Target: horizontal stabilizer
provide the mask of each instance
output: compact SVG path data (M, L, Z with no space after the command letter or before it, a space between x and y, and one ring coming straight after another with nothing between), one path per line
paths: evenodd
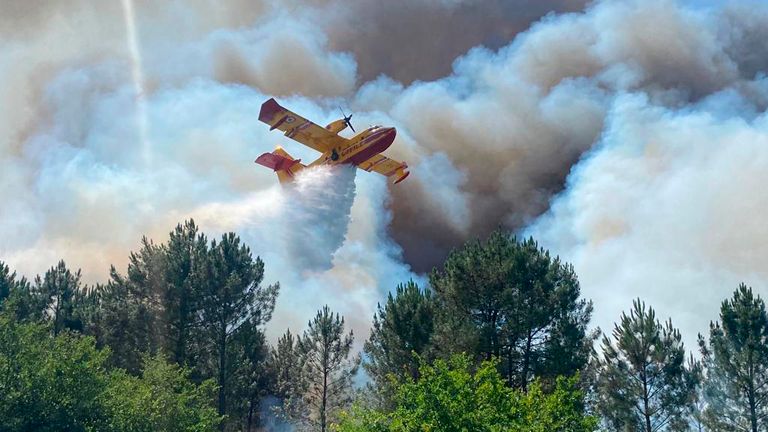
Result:
M300 162L300 159L296 160L289 157L278 154L272 153L264 153L255 160L255 162L261 165L277 171L285 170L291 168L295 164Z

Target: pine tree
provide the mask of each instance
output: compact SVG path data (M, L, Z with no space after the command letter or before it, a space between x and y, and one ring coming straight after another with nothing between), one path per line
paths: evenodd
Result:
M300 337L294 337L289 328L278 340L276 346L271 350L268 364L271 392L279 400L279 416L286 420L299 419L304 409L303 396L306 391L306 381L302 368L302 362L300 358L299 341Z
M559 375L571 375L586 365L594 337L586 332L592 311L592 303L580 298L580 287L572 267L551 256L532 239L520 242L504 232L496 231L484 242L469 242L461 249L452 252L446 260L443 268L432 272L430 282L436 293L439 313L434 343L445 357L458 352L474 353L478 360L501 359L500 368L509 385L525 390L534 377L553 379Z
M160 296L160 301L163 307L162 322L165 329L164 338L164 346L169 358L177 364L194 366L197 350L194 346L198 335L201 292L206 283L205 279L209 252L206 236L200 232L192 219L178 226L170 234L170 239L163 249L165 253L164 286Z
M309 327L299 340L298 345L306 387L306 391L303 395L305 407L302 420L313 430L327 431L331 423L335 421L340 409L349 405L351 401L352 380L358 369L360 362L360 356L349 357L354 338L352 331L344 333L344 319L330 311L329 306L324 306L309 323Z
M707 405L705 412L705 422L711 430L740 430L756 432L768 429L768 319L764 302L759 296L755 296L751 288L742 283L730 299L722 302L720 312L720 322L710 323L709 345L700 334L699 341L704 361L707 366L707 378L704 388L704 395Z
M92 336L95 338L101 333L102 311L101 301L104 287L100 284L89 286L83 286L78 301L75 306L75 313L76 319L82 324L81 333Z
M10 296L11 292L16 286L16 273L14 272L12 273L10 269L4 262L0 261L0 307L2 306L4 301Z
M81 289L81 271L72 272L66 266L63 260L47 271L42 278L38 276L35 280L35 291L40 301L40 305L52 325L52 330L55 336L64 329L82 331L83 327L82 319L77 314L78 303L82 301L84 294Z
M695 399L698 374L695 368L686 367L685 349L679 331L672 326L671 319L663 325L657 320L653 309L636 299L629 315L623 313L619 324L615 325L611 339L605 335L602 342L602 357L598 363L597 389L598 393L598 407L609 426L617 430L640 430L647 432L666 430L676 430L686 424L686 415Z
M394 296L389 292L385 306L378 305L378 310L374 317L370 337L363 347L368 359L362 365L374 381L376 392L382 396L385 405L390 404L392 392L388 390L390 382L389 376L394 375L400 383L407 377L418 379L419 365L419 358L425 361L430 361L432 356L429 351L433 335L435 309L432 293L427 290L421 290L415 282L410 281L405 284L398 285Z
M0 312L4 312L13 317L17 322L26 321L37 321L42 319L43 306L41 304L39 297L34 294L32 286L25 277L17 278L16 273L11 271L9 267L4 263L0 261Z
M511 310L510 300L515 287L507 281L507 270L511 265L512 245L504 234L495 231L485 244L479 241L469 242L462 248L449 254L441 270L434 269L430 277L430 284L437 293L441 314L437 337L441 339L437 345L442 348L448 350L446 358L455 352L475 353L484 360L500 357L502 352L502 335L507 316Z
M265 395L271 384L268 371L269 348L259 320L249 319L240 325L234 335L228 354L228 364L234 366L231 373L228 402L230 406L228 410L232 419L239 419L245 431L250 432L261 423L260 412L260 406L261 398Z
M36 294L32 285L26 279L22 278L11 291L9 296L0 310L4 311L14 318L18 322L40 322L43 318L43 307L41 304L41 299Z
M592 343L598 336L597 332L590 334L587 327L591 318L593 307L591 302L580 298L580 286L572 265L561 262L558 257L551 257L548 251L541 249L532 238L517 244L516 256L513 273L518 288L513 291L511 319L504 334L506 343L504 354L509 382L525 391L529 382L535 377L543 378L548 382L553 382L559 376L570 376L586 366L590 356Z
M110 270L110 281L99 290L99 333L93 333L101 345L109 346L114 354L110 359L113 366L121 367L135 374L140 372L143 356L147 353L154 354L158 352L164 334L160 326L163 308L160 301L166 287L165 278L166 255L163 247L154 244L146 238L142 238L140 251L130 253L126 276L121 275L113 266Z
M269 320L273 311L278 291L278 285L262 287L264 265L260 258L253 259L249 248L241 243L239 238L233 233L224 234L219 243L212 242L209 253L205 289L201 294L200 302L201 322L207 341L213 349L215 358L214 375L219 386L218 407L221 416L227 412L227 395L236 365L226 363L230 354L233 336L244 322L258 326Z

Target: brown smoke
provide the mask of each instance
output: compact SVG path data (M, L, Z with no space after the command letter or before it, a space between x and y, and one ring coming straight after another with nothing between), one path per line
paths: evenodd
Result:
M397 91L390 111L415 140L418 154L444 153L467 178L460 188L468 197L468 220L463 231L446 221L442 207L427 198L434 178L420 178L417 167L408 187L394 188L392 235L404 248L406 260L421 272L441 262L448 250L467 238L484 235L499 226L514 230L524 227L548 208L551 197L562 189L569 170L604 132L604 120L614 95L625 92L641 92L663 106L678 107L698 102L724 89L734 89L759 106L765 106L765 95L752 80L758 70L765 70L765 57L752 55L766 50L749 32L768 23L765 11L748 15L744 9L729 9L719 20L704 12L684 8L671 1L633 2L599 1L583 13L552 17L537 24L516 39L515 43L496 52L477 49L457 62L452 77L435 82L417 83ZM654 31L649 31L648 23L654 23Z
M472 47L481 46L496 49L509 43L515 36L548 13L560 13L582 10L587 0L559 0L539 1L517 0L456 1L452 0L396 0L383 2L376 0L363 0L354 2L342 1L336 3L337 12L332 18L328 31L332 49L353 53L358 63L361 79L366 81L385 75L406 84L416 80L434 80L450 74L453 61Z

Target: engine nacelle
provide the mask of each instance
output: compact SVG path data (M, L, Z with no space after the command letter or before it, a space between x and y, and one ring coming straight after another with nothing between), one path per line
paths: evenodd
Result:
M341 119L334 121L327 125L325 128L331 132L335 133L339 133L347 127L347 125L344 119Z

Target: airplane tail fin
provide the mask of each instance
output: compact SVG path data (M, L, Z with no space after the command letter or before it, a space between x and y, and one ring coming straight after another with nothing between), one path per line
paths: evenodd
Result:
M305 168L307 167L300 163L300 159L294 159L286 152L281 148L279 147L271 153L265 153L258 157L255 161L257 163L273 170L277 173L280 183L285 183L293 181L295 174Z

